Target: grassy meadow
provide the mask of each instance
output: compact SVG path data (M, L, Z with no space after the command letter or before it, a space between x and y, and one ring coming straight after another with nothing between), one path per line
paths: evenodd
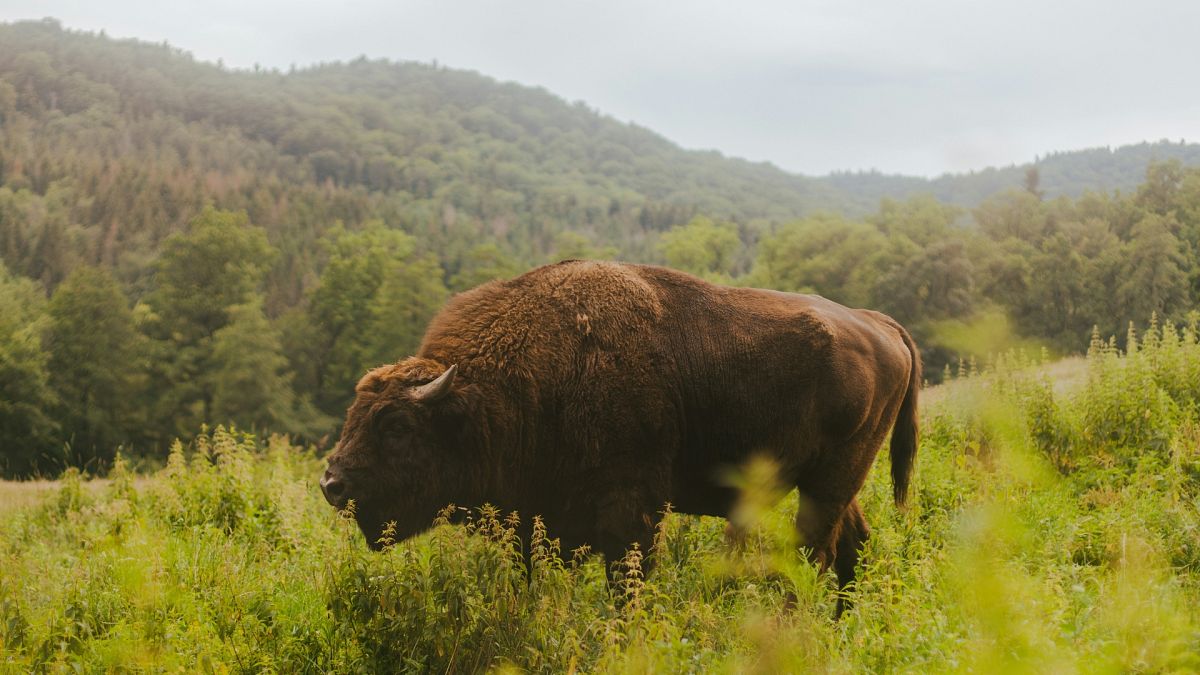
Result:
M536 526L527 567L510 515L479 509L466 526L442 525L381 555L369 552L353 524L326 506L315 485L322 462L314 452L218 428L176 445L165 468L150 476L135 476L120 464L103 483L69 473L53 484L4 484L0 526L0 670L15 672L185 671L190 672L794 672L798 671L1149 672L1200 671L1200 350L1195 329L1166 328L1131 337L1124 352L1098 340L1070 372L1010 355L990 365L966 369L951 386L927 398L914 492L905 512L893 507L885 452L860 497L873 528L851 608L837 621L832 576L821 576L793 550L790 523L798 503L794 492L773 508L769 466L747 466L740 479L747 489L739 514L757 523L746 546L730 553L723 539L723 520L672 515L665 520L649 568L638 551L620 562L625 581L611 590L599 561L558 550L551 531Z

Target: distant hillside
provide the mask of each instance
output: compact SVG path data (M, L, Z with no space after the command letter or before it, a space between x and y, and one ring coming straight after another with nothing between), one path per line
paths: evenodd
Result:
M1174 143L1166 140L1155 143L1143 143L1115 148L1101 148L1053 153L1034 162L1002 168L989 168L964 174L948 174L932 179L868 172L849 172L835 174L819 179L850 202L869 209L876 207L881 197L902 198L921 193L931 193L941 201L971 208L988 197L1004 190L1023 186L1028 168L1038 168L1041 191L1049 198L1061 196L1078 197L1086 191L1120 191L1128 193L1144 180L1147 165L1156 161L1178 160L1185 165L1200 165L1200 144Z

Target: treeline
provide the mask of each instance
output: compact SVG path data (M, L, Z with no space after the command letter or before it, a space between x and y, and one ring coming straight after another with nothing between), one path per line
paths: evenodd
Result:
M0 445L5 472L18 475L75 465L103 468L121 445L132 453L162 451L171 440L212 421L247 429L285 431L313 441L333 433L353 394L353 386L367 367L390 361L414 350L429 319L450 293L445 273L436 257L418 252L413 237L375 221L352 233L337 226L319 243L326 261L319 279L300 305L271 320L264 311L266 279L281 257L260 228L250 224L245 214L207 209L191 222L188 232L169 236L151 267L152 284L135 306L107 268L86 265L72 271L47 299L41 283L0 269ZM517 272L515 263L480 246L471 266L448 280L456 288Z
M1036 170L1028 173L1025 187L996 194L969 212L925 196L902 201L884 200L877 213L859 221L836 215L819 215L776 226L761 236L752 267L739 275L745 250L733 224L716 225L701 219L666 233L660 248L667 263L715 279L782 290L817 293L851 306L870 307L890 314L910 327L922 343L931 378L958 356L945 342L949 329L988 314L1004 314L1019 336L1035 338L1061 353L1080 352L1094 327L1104 336L1123 335L1129 321L1145 322L1155 313L1161 320L1183 322L1200 307L1200 170L1169 162L1150 165L1143 183L1130 193L1087 193L1079 199L1044 199Z
M511 277L527 267L493 244L477 245L454 273L411 235L375 220L355 229L333 226L318 243L321 271L297 305L273 317L265 313L265 289L282 256L244 213L209 209L195 218L186 232L168 236L149 270L150 283L135 302L107 268L87 265L73 270L48 296L41 282L6 271L0 283L0 441L8 474L24 474L69 465L104 467L120 445L136 452L160 452L170 440L208 423L230 423L249 429L285 431L315 441L333 434L364 370L413 352L428 321L450 294L494 278ZM931 378L958 355L944 344L941 331L948 322L968 322L986 312L1004 312L1022 335L1040 338L1063 351L1080 351L1094 327L1104 335L1121 334L1127 321L1156 314L1164 321L1190 321L1189 313L1200 308L1200 170L1169 163L1154 165L1137 191L1128 195L1089 194L1078 200L1043 200L1032 175L1027 189L994 196L969 214L928 197L884 202L878 212L863 221L830 215L797 220L764 232L755 249L746 246L744 227L699 216L662 234L654 250L660 261L715 281L823 294L844 304L882 309L908 325L924 348ZM611 258L615 250L589 250L581 239L572 254Z
M1174 160L1190 166L1200 165L1200 144L1162 140L1154 143L1146 142L1113 148L1109 147L1051 153L1030 164L987 168L966 173L947 174L931 179L881 173L876 171L838 172L820 179L853 199L863 213L873 210L882 198L901 199L921 194L931 194L942 202L973 209L984 200L1002 191L1022 184L1027 173L1036 168L1040 177L1040 189L1048 199L1063 196L1078 198L1089 192L1115 191L1128 192L1138 188L1149 165Z

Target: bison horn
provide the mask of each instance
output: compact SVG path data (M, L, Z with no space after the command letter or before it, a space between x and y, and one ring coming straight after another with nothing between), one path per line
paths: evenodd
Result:
M456 364L446 369L444 373L434 380L426 384L415 387L412 390L411 395L414 400L425 402L431 402L436 401L448 394L454 381L457 368Z

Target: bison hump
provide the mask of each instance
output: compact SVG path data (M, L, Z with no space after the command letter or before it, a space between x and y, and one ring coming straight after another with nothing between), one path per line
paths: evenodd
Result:
M619 349L623 343L646 335L663 315L662 301L654 286L639 275L635 267L596 261L568 261L540 268L508 281L488 284L456 296L434 319L422 345L421 355L443 362L453 362L526 375L529 370L565 365L578 349L593 348Z

